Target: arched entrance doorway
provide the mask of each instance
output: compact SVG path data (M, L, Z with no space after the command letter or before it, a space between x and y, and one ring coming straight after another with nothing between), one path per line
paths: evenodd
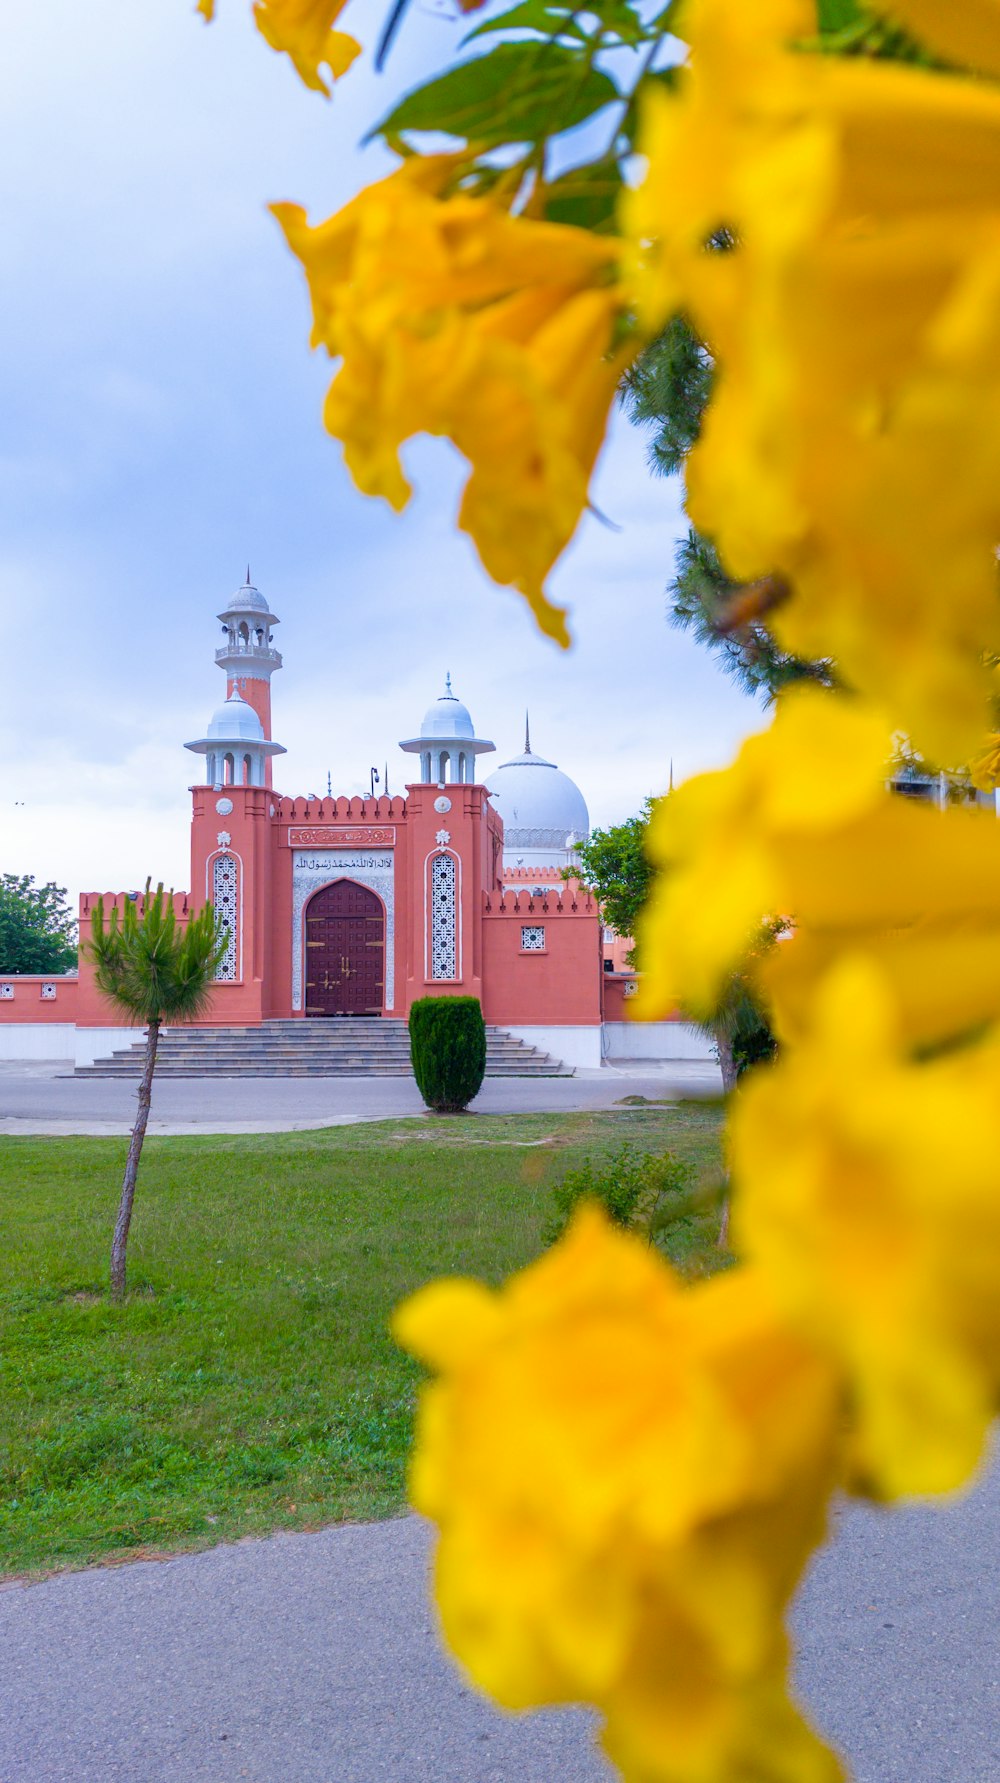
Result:
M305 909L306 975L305 1013L310 1016L382 1015L384 997L385 923L382 901L369 889L345 878L315 892Z

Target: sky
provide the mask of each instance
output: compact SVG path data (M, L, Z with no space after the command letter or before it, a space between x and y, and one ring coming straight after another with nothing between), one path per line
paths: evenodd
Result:
M339 83L332 103L306 90L251 26L248 0L219 0L217 22L206 28L188 0L49 0L5 17L0 82L0 610L5 648L0 741L6 768L0 814L0 868L80 890L132 889L147 878L187 887L189 796L197 765L182 744L201 735L226 689L214 661L219 613L247 570L282 621L274 636L286 663L272 683L274 737L288 748L275 777L282 792L360 791L388 761L390 791L401 792L414 764L395 745L414 732L449 672L480 733L498 745L485 771L520 751L527 707L534 746L581 785L595 826L623 820L669 779L725 763L761 714L667 618L666 586L682 519L678 486L648 473L646 438L617 413L593 488L608 525L588 516L549 584L570 611L575 648L562 653L535 631L520 597L491 585L454 522L463 466L448 442L417 440L405 455L418 494L402 517L356 492L319 418L331 362L309 351L305 284L265 206L278 198L304 203L312 221L329 214L393 164L382 147L357 148L366 129L402 93L452 56L462 29L448 0L413 0L384 76L374 75L370 54ZM344 21L371 48L388 0L353 0Z

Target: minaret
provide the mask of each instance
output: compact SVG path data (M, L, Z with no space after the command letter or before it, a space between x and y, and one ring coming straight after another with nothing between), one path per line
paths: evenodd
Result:
M224 705L211 718L205 737L185 743L184 747L207 758L203 784L211 786L217 791L240 786L265 788L271 786L271 762L274 755L287 753L284 747L266 738L259 714L241 694L235 683Z
M271 719L270 676L283 665L280 653L274 648L271 628L280 621L269 610L268 602L251 583L248 565L246 581L218 616L227 640L215 653L217 664L225 670L227 678L227 698L235 691L259 716L265 741L272 738ZM266 764L266 785L271 786L271 763L269 757Z
M422 784L473 783L477 782L476 759L480 754L494 751L495 745L490 741L476 737L472 720L467 708L453 693L450 674L447 674L444 691L425 714L419 735L399 742L404 752L420 755Z

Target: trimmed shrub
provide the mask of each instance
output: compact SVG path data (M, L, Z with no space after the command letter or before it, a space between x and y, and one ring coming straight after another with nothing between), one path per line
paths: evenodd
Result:
M412 1005L409 1016L411 1060L418 1088L427 1106L435 1113L460 1113L479 1091L485 1074L486 1058L486 1031L479 1000L471 997L438 996L419 999Z

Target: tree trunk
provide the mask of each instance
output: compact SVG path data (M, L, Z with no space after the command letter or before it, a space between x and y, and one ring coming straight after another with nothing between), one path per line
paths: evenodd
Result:
M728 1248L730 1214L730 1197L727 1191L722 1202L719 1233L716 1241L719 1248L724 1249Z
M126 1254L139 1162L151 1104L151 1089L156 1057L160 1024L158 1018L149 1021L143 1070L138 1092L138 1110L130 1141L111 1253L111 1268L110 1281L112 1301L119 1303L124 1299L126 1283Z
M738 1079L738 1074L734 1061L731 1037L721 1023L713 1032L722 1076L724 1093L728 1095L735 1089ZM727 1191L722 1203L719 1232L717 1242L721 1249L728 1246L730 1199Z
M738 1075L734 1061L731 1037L721 1025L713 1029L713 1038L716 1046L723 1082L724 1093L729 1094L736 1086Z

